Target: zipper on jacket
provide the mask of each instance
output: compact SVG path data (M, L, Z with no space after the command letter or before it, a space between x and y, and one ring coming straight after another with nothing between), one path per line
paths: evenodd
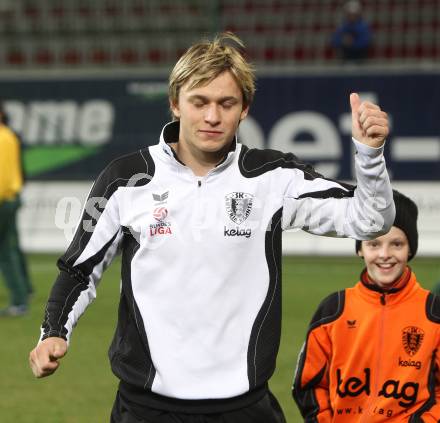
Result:
M370 411L373 417L374 416L373 407L377 402L378 398L379 382L381 363L382 352L383 346L383 341L385 333L384 324L385 324L386 300L386 295L384 291L380 297L380 302L383 307L381 308L379 320L379 345L377 355L377 359L376 364L374 369L374 386L371 387L371 395L366 404L364 408L365 410L365 414L361 419L361 423L367 423L370 417Z
M195 197L193 219L193 235L194 241L198 242L202 241L202 234L205 224L206 214L204 209L206 206L206 201L204 201L204 193L206 186L205 184L202 184L203 178L196 177Z

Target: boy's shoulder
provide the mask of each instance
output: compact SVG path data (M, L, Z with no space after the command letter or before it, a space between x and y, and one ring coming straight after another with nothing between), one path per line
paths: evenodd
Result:
M429 291L426 301L426 312L427 318L431 321L435 323L440 323L440 296L437 294L430 292Z
M310 326L310 330L321 325L329 323L338 319L342 315L345 305L346 291L342 290L333 293L324 298L319 305L311 321Z

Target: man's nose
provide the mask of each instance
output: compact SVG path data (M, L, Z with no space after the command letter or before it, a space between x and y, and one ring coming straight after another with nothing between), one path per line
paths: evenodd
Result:
M211 104L207 107L205 115L205 121L212 125L214 125L218 124L221 120L221 116L219 108L219 106L215 104Z

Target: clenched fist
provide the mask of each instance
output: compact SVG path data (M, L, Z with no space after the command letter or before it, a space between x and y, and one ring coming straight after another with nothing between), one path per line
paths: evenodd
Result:
M67 354L67 343L64 339L57 337L50 337L39 343L30 353L29 358L30 366L34 375L38 378L46 377L52 374L56 371L60 364L59 360Z

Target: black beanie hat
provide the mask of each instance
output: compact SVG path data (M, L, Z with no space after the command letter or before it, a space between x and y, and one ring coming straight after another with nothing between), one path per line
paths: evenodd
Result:
M393 226L395 226L402 230L406 235L408 240L410 252L408 259L409 262L416 254L418 246L418 236L417 225L418 209L416 204L412 200L396 190L393 190L393 197L396 210L396 214ZM357 254L361 248L361 241L356 240L355 248Z

